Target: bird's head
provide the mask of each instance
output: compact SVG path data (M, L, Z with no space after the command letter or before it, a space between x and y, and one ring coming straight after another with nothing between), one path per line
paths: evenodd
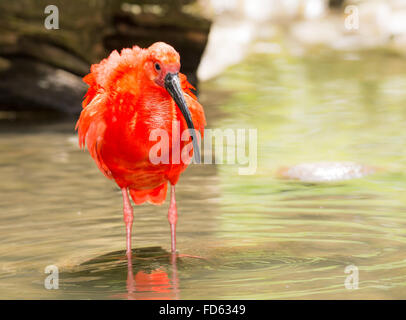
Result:
M178 74L180 69L180 58L178 52L171 46L165 43L161 42L156 42L148 48L148 55L144 67L145 70L150 79L157 85L165 89L165 79L168 74Z
M171 46L162 42L156 42L148 48L148 55L144 65L144 69L150 80L151 80L158 86L166 90L173 99L184 117L191 134L193 141L194 154L196 162L200 164L200 153L196 133L192 119L192 117L186 102L179 78L180 62L180 58L178 52Z

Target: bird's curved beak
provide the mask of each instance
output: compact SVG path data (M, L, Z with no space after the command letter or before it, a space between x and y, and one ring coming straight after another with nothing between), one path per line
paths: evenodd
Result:
M192 119L191 114L186 103L181 87L179 78L178 73L167 73L164 82L165 88L171 96L175 102L182 113L185 119L191 135L193 141L194 157L196 163L200 163L200 152L197 138L196 133Z

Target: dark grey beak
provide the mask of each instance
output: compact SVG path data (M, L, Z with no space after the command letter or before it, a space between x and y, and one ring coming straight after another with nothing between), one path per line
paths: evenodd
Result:
M165 88L174 100L178 107L182 113L185 119L191 135L193 141L194 157L196 163L200 163L200 152L197 138L196 133L192 119L191 114L187 106L181 87L179 78L177 73L168 73L165 77Z

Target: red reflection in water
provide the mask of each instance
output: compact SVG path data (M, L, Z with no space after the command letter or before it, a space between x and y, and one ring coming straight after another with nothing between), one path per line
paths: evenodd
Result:
M128 265L127 281L126 282L127 294L119 295L118 297L131 300L170 300L179 299L179 280L177 274L176 259L177 259L176 255L171 255L172 278L169 278L168 274L162 266L149 273L142 271L138 271L134 277L133 273L132 260L130 256L127 261Z

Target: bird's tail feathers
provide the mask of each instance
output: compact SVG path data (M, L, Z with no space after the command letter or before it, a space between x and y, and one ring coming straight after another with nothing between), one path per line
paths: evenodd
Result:
M132 189L130 188L129 190L131 197L136 205L139 205L145 202L147 202L156 205L161 205L165 200L167 192L167 183L165 183L161 185L154 189L146 190L138 190Z

